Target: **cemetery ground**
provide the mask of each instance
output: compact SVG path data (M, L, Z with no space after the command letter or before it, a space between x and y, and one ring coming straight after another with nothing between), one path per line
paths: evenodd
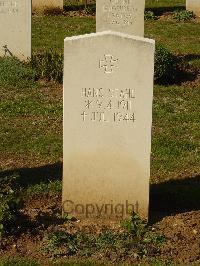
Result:
M156 14L157 19L147 20L145 24L145 36L152 38L172 52L179 61L178 75L155 83L154 90L151 169L150 200L150 217L148 226L138 217L133 216L128 220L117 223L88 223L88 221L75 221L70 217L61 217L62 142L62 89L60 71L63 49L63 40L66 36L70 36L95 32L95 19L92 13L79 11L55 15L45 15L34 14L33 19L33 53L41 55L34 58L40 62L32 63L39 68L43 65L39 72L28 64L22 65L14 59L0 60L0 119L1 123L0 134L1 139L0 154L0 185L1 189L0 230L1 235L0 250L0 265L48 265L52 264L65 265L87 265L106 264L112 262L118 264L122 263L162 265L171 265L179 263L200 263L200 257L200 171L199 148L200 132L199 128L200 70L200 22L197 18L187 21L178 21L173 19L172 11L178 9L183 10L183 1L171 1L174 5L167 6L162 0L160 6L153 1L149 1L146 6ZM42 59L43 52L49 49L53 50ZM54 62L53 74L49 62Z

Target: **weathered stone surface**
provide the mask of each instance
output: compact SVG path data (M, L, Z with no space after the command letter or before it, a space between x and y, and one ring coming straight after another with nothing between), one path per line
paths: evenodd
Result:
M186 9L192 11L193 11L196 16L200 17L200 0L186 0Z
M117 31L123 33L140 36L144 36L144 18L145 0L96 0L96 28L97 32L101 31L110 30Z
M21 59L26 59L31 56L31 1L25 0L0 0L0 56L8 55L12 55L16 56Z
M151 136L152 112L153 84L154 60L154 41L142 38L109 31L81 36L65 38L64 81L64 161L63 184L63 211L82 218L101 218L120 219L128 215L133 208L143 217L147 217L148 213L150 166Z
M32 0L32 3L33 9L37 9L52 8L58 8L63 9L63 0Z

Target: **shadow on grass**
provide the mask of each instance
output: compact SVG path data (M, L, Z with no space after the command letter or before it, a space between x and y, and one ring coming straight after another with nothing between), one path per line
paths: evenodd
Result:
M16 217L14 221L7 222L6 227L6 235L14 234L17 238L23 233L27 232L31 232L32 235L36 235L40 227L46 228L47 227L54 224L57 225L63 222L60 213L61 215L61 200L59 195L55 195L53 196L55 203L49 205L48 199L48 195L41 190L41 193L34 196L28 194L28 199L32 203L30 208L34 208L33 207L35 203L35 211L37 214L34 220L31 220L29 216L25 213L17 212L15 213ZM24 201L24 196L23 191L34 185L44 184L48 184L53 181L61 181L62 175L62 163L60 162L55 163L55 164L32 168L22 168L5 171L0 172L0 181L3 188L7 186L7 182L11 181L10 185L12 189L16 191L16 199L22 199L23 203L26 207L26 209L29 208L29 203ZM44 210L41 206L42 203L45 207Z
M65 9L63 10L67 12L70 11L81 11L85 9L86 8L96 11L96 4L94 4L90 3L92 4L87 4L87 8L85 5L86 4L82 4L76 5L77 4L71 5L64 5L63 9Z
M185 6L184 5L182 6L175 6L157 7L147 7L146 6L145 11L153 11L156 16L160 16L164 14L165 13L172 12L176 10L185 10ZM64 4L64 11L77 11L84 10L86 8L85 4L74 4L68 5L70 4ZM96 9L96 4L90 3L88 3L86 7L95 11Z
M160 16L166 13L177 11L181 10L185 10L185 6L178 6L172 7L174 6L169 6L167 7L147 7L146 6L145 11L152 11L156 16Z
M155 84L163 86L171 86L175 85L180 86L184 83L187 82L193 82L197 79L198 75L199 72L197 70L189 68L190 69L186 69L184 66L181 70L181 68L177 69L175 75L173 76L160 79L154 81Z
M180 85L185 82L194 82L197 78L200 72L200 65L198 64L195 65L191 63L194 62L199 62L200 58L200 55L194 54L187 54L189 55L180 56L179 61L178 68L176 71L174 79L174 83L177 85Z
M150 223L156 222L169 215L173 215L185 212L200 210L200 175L195 176L195 177L177 180L172 180L164 182L159 184L155 184L151 185L150 190L150 211L149 209L150 217Z
M168 181L158 184L152 184L150 187L150 223L153 223L169 215L174 215L180 213L198 210L200 209L200 175L194 176L196 177L177 180L172 180ZM62 164L63 163L59 162L51 165L47 165L35 168L27 168L17 169L10 171L5 171L0 173L0 179L17 174L18 176L16 181L18 186L25 188L31 185L38 184L41 182L45 182L48 183L49 181L60 180L62 179ZM40 218L42 221L45 215L46 214L42 214ZM50 219L46 216L47 220Z
M61 161L51 165L47 165L39 167L33 168L23 168L5 171L4 172L0 172L0 179L2 179L11 176L16 176L16 185L18 185L23 188L27 188L31 185L40 184L41 182L46 183L50 181L61 180L62 178L62 165Z
M182 57L182 61L186 63L185 64L189 66L188 69L189 67L190 71L193 71L194 74L199 74L200 72L200 55L194 54L188 54L183 56Z
M200 55L194 54L188 54L186 55L181 55L175 56L174 61L175 59L176 64L174 68L171 72L170 75L164 75L159 79L155 80L155 84L167 86L170 85L177 85L179 86L186 82L195 82L198 77L200 73ZM192 62L197 62L195 66Z
M185 55L184 54L183 59L187 61L196 60L200 60L200 55L198 54L186 54L188 55Z
M196 80L198 76L198 72L196 71L195 73L194 69L192 72L189 68L188 70L179 70L181 71L177 72L177 75L175 85L177 85L181 86L183 83L188 82L195 82L195 80Z

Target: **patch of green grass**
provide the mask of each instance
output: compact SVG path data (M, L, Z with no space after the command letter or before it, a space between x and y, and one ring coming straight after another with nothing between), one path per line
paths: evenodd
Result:
M48 265L63 266L97 266L95 265L101 266L105 266L109 264L101 262L94 261L91 259L84 259L84 261L80 259L67 259L67 261L65 260L58 260L51 263L49 261ZM31 261L23 259L14 259L10 260L0 261L0 266L39 266L42 265L38 262ZM176 265L170 262L166 263L167 262L163 262L157 259L152 259L150 263L149 261L148 264L139 264L143 266L149 265L152 266L172 266ZM112 264L115 265L124 265L124 264L119 262L116 264ZM130 264L126 263L127 266L132 265L138 265L132 263Z
M46 50L51 49L53 45L55 50L62 52L64 43L64 38L76 35L91 33L96 31L95 26L95 18L82 17L66 17L61 15L59 16L33 16L33 52L40 52ZM157 43L160 43L169 48L173 53L187 54L191 54L200 55L200 48L199 44L200 40L200 31L199 22L195 21L187 22L178 22L171 20L163 20L155 21L145 21L145 36L151 38L155 39Z
M37 262L31 261L27 259L7 259L9 260L0 261L0 266L39 266L41 265Z
M57 266L96 266L96 265L100 266L104 266L108 265L100 262L99 262L86 259L83 260L85 261L71 260L62 260L64 261L60 260L59 262L55 262L54 265Z
M190 168L197 169L200 163L199 144L200 135L199 124L199 118L200 106L199 102L200 92L200 88L194 88L175 86L166 87L156 86L154 94L153 115L153 131L152 154L152 172L153 180L160 172L165 176L172 177L175 172L180 172Z
M36 71L31 68L30 64L24 62L20 62L20 60L14 57L0 57L0 86L5 87L26 88L26 87L35 88L37 87L36 78Z
M192 59L191 58L188 62L190 66L196 68L200 69L200 55L199 57Z
M54 102L42 102L37 100L33 98L33 99L28 96L27 97L25 96L24 98L13 100L14 99L9 99L4 102L2 100L0 103L0 110L1 114L8 118L10 117L25 116L30 116L28 117L35 116L46 116L51 115L53 116L62 114L62 107L60 103L55 104Z
M31 185L26 189L26 193L28 196L33 195L43 195L47 194L53 196L51 195L56 195L61 194L62 188L62 182L59 180L55 180L51 181L51 180L48 182L42 182L38 184L32 185Z
M68 17L61 15L57 16L33 16L33 27L32 36L33 52L40 52L45 50L49 50L53 47L54 50L63 51L64 43L64 39L71 36L84 34L94 32L96 31L95 26L95 18L90 18Z
M61 53L59 53L53 50L48 50L50 51L45 51L41 54L36 54L32 55L31 66L36 70L38 75L40 78L44 78L48 81L54 81L60 83L62 83L63 79L63 54Z
M62 155L62 131L58 132L58 128L54 128L56 124L49 124L53 122L48 120L48 116L45 122L40 122L36 119L30 119L32 120L27 119L23 121L13 119L12 122L7 124L5 120L1 125L2 127L0 133L1 140L0 153L6 153L6 152L19 154L32 154L39 155L43 157L54 158ZM57 126L61 128L62 124L61 118L60 122ZM53 123L57 123L56 121Z
M86 7L90 7L91 5L95 5L96 1L94 0L64 0L64 6L65 10L77 10L76 7L84 8Z
M150 0L146 0L146 4L145 2L146 8L160 8L171 7L175 8L176 7L180 7L185 6L185 1L183 0ZM86 1L84 1L78 0L80 1L74 0L64 0L64 6L66 6L70 7L83 5ZM89 4L94 4L95 2L95 0L89 0L88 3Z
M0 134L1 141L0 152L2 160L8 154L16 154L19 158L20 154L31 157L34 155L50 160L53 158L57 161L62 155L62 98L57 97L52 97L51 94L45 94L45 90L16 90L0 88L1 99L0 104L0 119L1 123Z
M145 3L146 8L162 8L171 7L176 9L177 7L181 7L185 6L185 0L146 0Z
M171 20L161 20L157 21L146 21L145 26L145 36L156 40L156 43L162 44L173 52L173 53L180 54L196 55L197 58L200 53L200 23L195 21L187 22L178 22Z

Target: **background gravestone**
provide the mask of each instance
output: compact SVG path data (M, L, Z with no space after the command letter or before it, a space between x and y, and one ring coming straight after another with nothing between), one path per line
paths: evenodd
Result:
M148 211L150 164L151 138L152 108L154 61L154 41L140 37L130 36L114 32L104 32L65 39L64 66L64 162L63 185L63 213L70 213L76 216L86 217L94 217L119 218L129 214L128 209L138 211L142 217L147 217ZM98 214L102 206L101 215Z
M96 0L96 32L102 31L109 30L117 31L133 35L142 36L144 35L144 18L145 0Z
M27 0L0 0L0 56L9 55L14 55L21 59L26 59L31 56L31 1Z
M200 17L200 0L186 0L186 9L194 12L195 15Z
M58 8L63 9L63 0L32 0L32 3L33 9L37 9L52 8Z

